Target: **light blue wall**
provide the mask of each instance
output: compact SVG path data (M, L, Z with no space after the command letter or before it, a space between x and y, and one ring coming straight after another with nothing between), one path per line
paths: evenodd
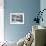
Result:
M32 21L34 18L35 16L36 18L36 12L39 11L40 7L40 0L4 0L4 30L5 34L4 32L5 38L5 40L12 41L16 41L23 37L31 30L32 26ZM20 25L13 24L15 25L10 24L10 14L11 12L18 13L24 13L24 24L18 24Z
M46 11L44 11L42 17L43 17L43 21L44 22L40 21L40 25L45 26L46 28ZM41 0L40 3L40 10L43 11L41 10L46 9L46 0Z

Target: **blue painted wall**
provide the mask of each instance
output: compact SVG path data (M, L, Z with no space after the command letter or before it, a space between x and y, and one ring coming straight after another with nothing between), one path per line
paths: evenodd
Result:
M5 38L4 36L5 40L12 41L17 41L21 38L23 37L31 30L32 26L32 22L34 18L34 17L38 16L36 14L37 10L38 12L40 8L40 0L4 0L4 32ZM16 13L24 13L24 24L17 24L19 25L13 24L15 25L11 24L10 23L10 14L11 12Z
M45 26L46 28L46 10L43 12L42 18L43 16L43 21L44 22L40 21L40 25ZM46 9L46 4L46 0L41 0L40 3L40 10L43 11L41 10Z

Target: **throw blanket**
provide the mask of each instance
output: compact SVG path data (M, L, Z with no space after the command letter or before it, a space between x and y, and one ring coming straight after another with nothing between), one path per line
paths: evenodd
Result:
M17 42L17 46L31 46L31 45L33 41L33 34L32 34L29 32L25 37L21 39Z

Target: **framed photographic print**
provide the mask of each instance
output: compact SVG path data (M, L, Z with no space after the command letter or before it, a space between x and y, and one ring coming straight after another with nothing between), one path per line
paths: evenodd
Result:
M24 13L10 13L10 24L24 24Z

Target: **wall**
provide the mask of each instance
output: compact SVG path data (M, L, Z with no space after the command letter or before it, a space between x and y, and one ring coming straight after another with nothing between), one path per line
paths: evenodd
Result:
M17 41L21 38L25 36L29 31L31 31L32 26L32 22L35 16L36 17L38 15L34 14L39 11L40 7L40 0L4 0L4 30L5 40L10 41ZM15 25L10 24L10 14L11 12L18 13L24 13L24 24L17 24L19 25L13 24Z
M40 0L40 7L41 11L44 9L46 9L46 0ZM40 25L45 26L46 28L46 11L44 11L42 17L43 17L43 21L44 22L40 21Z

